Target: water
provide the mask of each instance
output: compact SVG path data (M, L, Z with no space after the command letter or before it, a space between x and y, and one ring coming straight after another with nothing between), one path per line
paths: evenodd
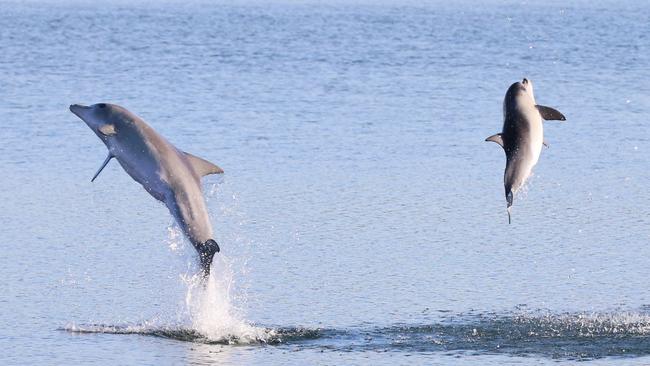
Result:
M551 364L590 360L596 364L646 364L650 362L650 288L647 155L650 102L648 5L631 1L562 3L494 2L488 4L371 2L202 4L111 2L97 6L81 2L0 2L0 137L2 256L0 271L0 361L4 364L457 364ZM197 283L194 250L180 236L167 211L112 162L93 184L90 179L105 157L105 148L86 126L66 109L70 103L116 102L136 112L180 148L219 164L227 173L203 182L221 252L206 291ZM508 85L526 76L534 81L537 102L559 109L568 121L544 124L550 149L544 149L526 193L515 201L512 225L507 225L502 179L505 157L498 146L482 141L502 128L501 102Z

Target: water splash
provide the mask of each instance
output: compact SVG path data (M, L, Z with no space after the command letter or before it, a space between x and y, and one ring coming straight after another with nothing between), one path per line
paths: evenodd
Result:
M190 329L202 335L211 342L234 344L266 343L269 338L275 336L272 330L253 326L245 320L243 310L235 305L232 297L233 289L233 272L231 262L226 256L220 255L213 259L210 276L204 280L201 275L186 276L182 277L188 287L185 299L185 306L188 312L190 324Z
M180 228L177 224L173 218L169 224L167 228L168 236L167 240L167 244L169 248L172 252L179 252L185 249L182 232Z
M234 281L232 263L226 256L221 255L214 258L209 277L205 278L199 273L191 275L185 274L180 276L186 288L184 303L178 311L176 321L169 321L168 317L162 316L137 324L127 324L119 325L101 324L79 325L72 323L62 329L72 333L134 334L168 338L183 341L212 344L225 344L230 345L279 343L279 335L276 330L269 328L257 327L245 320L244 311L235 305L232 294Z
M163 314L138 324L123 324L119 325L101 324L80 325L72 323L62 329L75 333L135 334L168 338L184 341L214 344L262 344L278 342L278 334L274 329L258 327L246 321L244 309L236 304L242 304L241 300L246 298L242 295L236 295L234 261L222 254L214 257L209 278L204 278L199 270L194 257L188 259L187 271L179 276L185 290L184 301L173 314ZM186 245L178 227L172 224L168 229L168 245L172 251L181 254Z
M247 221L239 208L238 198L232 187L219 178L219 182L208 182L203 185L207 203L217 207L210 207L210 212L218 212L215 230L223 251L214 257L209 278L203 278L194 248L185 237L174 219L170 219L164 242L171 252L185 263L185 269L178 275L178 268L172 268L171 276L178 276L181 291L185 291L184 298L175 310L164 311L153 319L137 324L109 325L103 324L80 325L72 324L63 329L76 333L136 334L156 336L194 342L226 344L246 344L275 342L276 334L274 330L255 326L246 320L244 309L248 298L246 288L240 285L246 282L247 263L250 256L250 242L243 233L242 225Z
M240 344L265 343L273 336L273 330L256 327L245 320L245 313L243 309L247 302L246 289L237 288L236 278L241 279L246 271L247 253L240 250L249 244L241 230L243 215L239 210L236 192L232 192L232 187L219 177L219 182L206 182L204 188L208 205L217 202L219 223L215 226L218 230L219 236L223 251L214 257L209 277L205 280L200 273L193 257L188 264L187 272L180 276L186 290L184 302L180 311L188 329L203 337L202 341L210 343ZM185 248L186 241L177 226L173 225L169 230L168 244L173 251ZM240 254L231 257L226 253L235 253L238 248ZM214 207L208 211L215 212Z

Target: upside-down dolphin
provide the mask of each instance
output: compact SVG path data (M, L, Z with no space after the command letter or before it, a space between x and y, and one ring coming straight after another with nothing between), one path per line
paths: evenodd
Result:
M506 166L504 176L504 183L509 223L511 222L511 207L513 203L514 196L530 175L539 158L543 145L548 146L544 140L542 119L547 120L567 120L563 114L552 108L536 104L533 92L533 86L531 81L524 78L522 82L513 83L508 89L503 102L504 123L502 132L488 137L485 141L492 141L502 146L506 155Z
M70 106L71 112L80 117L104 143L108 149L108 156L91 181L96 178L112 158L116 159L128 174L156 199L163 202L167 207L184 233L198 252L204 276L208 275L214 254L221 250L213 237L212 228L202 190L200 180L204 175L224 173L221 168L205 160L180 150L175 147L140 118L121 106L104 103L99 103L89 106L75 104Z

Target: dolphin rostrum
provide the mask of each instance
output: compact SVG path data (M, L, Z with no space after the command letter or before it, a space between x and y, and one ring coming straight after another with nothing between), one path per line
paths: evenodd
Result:
M485 141L492 141L502 146L506 155L506 166L504 176L504 183L509 223L511 222L511 208L514 196L530 175L540 156L542 145L548 146L543 137L543 125L542 120L567 120L563 114L552 108L536 104L533 92L533 86L531 81L525 78L520 82L513 83L506 92L503 104L504 122L502 132L488 137Z
M71 112L80 117L104 143L108 149L108 156L92 179L93 182L111 159L115 158L129 175L156 199L163 202L167 207L184 233L198 252L204 276L208 275L214 254L221 250L213 237L213 232L202 191L200 179L206 175L224 173L221 168L203 159L179 150L137 116L126 109L117 105L101 103L88 106L76 104L70 106Z

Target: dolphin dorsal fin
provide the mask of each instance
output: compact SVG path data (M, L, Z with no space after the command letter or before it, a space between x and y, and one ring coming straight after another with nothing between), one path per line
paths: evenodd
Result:
M497 134L488 137L485 141L490 141L494 142L498 144L502 147L504 147L504 145L501 132Z
M186 152L184 152L188 160L195 171L198 175L202 177L206 175L215 174L220 174L224 173L223 169L212 163L204 159L198 157Z

